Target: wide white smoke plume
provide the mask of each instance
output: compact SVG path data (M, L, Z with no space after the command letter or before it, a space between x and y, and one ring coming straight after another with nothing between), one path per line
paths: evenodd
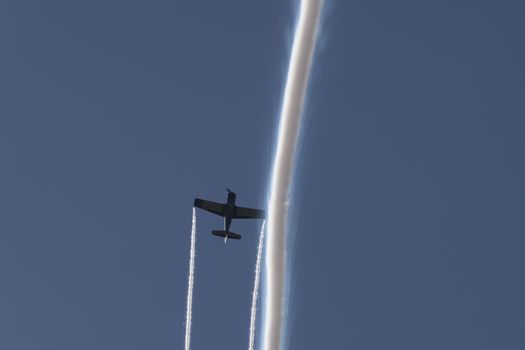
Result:
M194 206L193 210L192 221L191 237L190 258L189 264L188 287L187 298L186 319L185 346L185 350L189 350L190 348L191 325L192 317L192 304L193 292L194 276L195 254L196 232L196 210Z
M297 143L300 130L303 108L316 40L323 0L301 0L299 19L295 31L281 113L276 152L273 167L270 195L268 206L268 226L266 254L266 297L264 306L263 345L264 350L280 350L283 343L284 306L285 272L286 232L290 189L292 180Z
M254 350L255 331L256 327L257 309L257 303L260 280L261 260L263 250L265 231L265 221L263 221L259 237L255 270L254 286L252 296L251 314L250 321L249 350Z

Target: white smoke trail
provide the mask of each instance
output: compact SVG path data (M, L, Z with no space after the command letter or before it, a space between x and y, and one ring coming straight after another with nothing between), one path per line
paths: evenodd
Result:
M189 265L188 287L187 298L186 323L185 342L185 350L189 350L190 348L191 323L192 319L192 302L193 294L194 274L195 254L196 232L196 209L193 207L191 238L190 258Z
M266 277L267 284L264 311L265 316L263 328L263 348L267 350L280 350L283 343L282 337L284 316L285 256L285 237L289 203L288 201L292 178L298 137L300 130L304 102L316 40L317 31L323 0L301 0L299 19L295 31L281 113L277 145L273 168L271 188L268 209L268 229L266 255Z
M254 348L255 333L257 310L257 303L258 295L260 280L260 273L261 259L263 250L265 231L265 221L263 221L260 233L257 251L257 256L256 260L255 273L254 286L252 296L251 314L250 323L249 346L248 350L253 350Z

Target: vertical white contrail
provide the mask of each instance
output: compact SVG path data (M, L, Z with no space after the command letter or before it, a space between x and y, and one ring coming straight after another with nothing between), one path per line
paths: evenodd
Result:
M192 319L192 300L193 294L194 274L195 254L196 232L196 211L193 207L192 223L191 236L190 259L189 264L188 287L187 298L186 323L185 342L185 350L189 350L190 348L191 323Z
M280 350L283 343L282 339L284 312L283 306L285 279L285 238L288 210L288 200L292 179L297 142L300 128L304 102L316 40L317 31L323 0L301 0L299 19L295 31L281 113L276 152L273 167L270 195L268 207L268 229L266 253L266 277L267 284L264 311L265 316L263 328L263 349L268 350Z
M254 348L255 332L257 312L257 303L258 295L260 280L260 274L261 260L263 249L264 241L265 225L265 221L263 221L260 233L257 251L257 254L255 270L254 286L252 296L251 314L250 323L249 346L248 350L253 350Z

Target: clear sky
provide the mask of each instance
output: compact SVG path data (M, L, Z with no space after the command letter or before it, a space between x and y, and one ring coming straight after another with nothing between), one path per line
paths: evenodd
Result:
M3 0L0 11L0 349L17 349L182 349L192 201L194 197L224 200L226 186L237 192L239 205L261 207L265 205L275 132L295 16L294 1L21 1ZM523 42L525 6L522 1L331 1L325 19L311 87L297 180L295 265L290 349L525 349L525 253L525 166L523 161L525 148L525 48ZM199 211L192 339L192 349L246 349L258 227L254 222L234 222L232 229L244 238L226 245L209 232L222 226L221 219Z

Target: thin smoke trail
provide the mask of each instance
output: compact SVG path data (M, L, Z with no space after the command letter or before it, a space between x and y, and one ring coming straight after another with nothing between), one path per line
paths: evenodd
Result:
M187 298L186 321L185 344L185 350L189 350L190 348L191 322L192 320L192 302L193 294L194 274L195 254L196 232L196 211L193 207L191 238L190 259L189 264L188 287Z
M264 241L265 225L265 221L263 221L261 228L258 245L256 262L255 271L254 286L252 296L251 314L250 323L249 346L248 350L253 350L254 348L255 333L257 310L257 302L259 289L260 279L260 274L261 260L263 249Z
M316 40L317 31L323 0L301 0L299 19L295 31L281 113L277 145L273 168L270 196L268 206L268 229L266 255L266 287L267 294L264 302L263 349L270 350L276 350L281 349L284 317L285 255L286 251L285 240L289 201L289 194L291 186L298 137L300 130L303 108Z

